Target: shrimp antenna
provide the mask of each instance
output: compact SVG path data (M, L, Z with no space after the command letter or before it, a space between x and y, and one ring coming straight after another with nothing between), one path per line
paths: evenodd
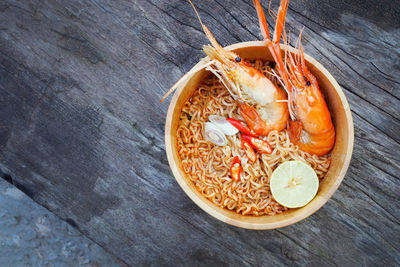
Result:
M299 36L297 40L296 47L297 45L296 49L297 47L298 52L296 56L296 61L299 61L300 51L302 47L301 41L302 37L302 34L305 28L305 27L304 25L300 31Z
M189 0L188 1L192 7L195 12L198 19L203 29L203 30L214 49L218 51L218 53L214 53L208 49L204 49L204 45L203 48L204 52L211 58L213 58L214 57L209 54L211 54L215 55L218 59L228 65L230 64L229 58L235 58L239 56L235 53L226 51L216 40L210 31L205 25L201 19L201 18L196 8L192 2L193 1ZM206 52L209 51L210 53Z
M195 12L198 19L203 29L203 30L213 47L224 56L227 57L231 56L235 56L237 55L232 52L228 52L221 47L211 33L208 28L204 25L198 12L191 0L188 0L188 1L192 7ZM214 60L204 64L194 69L193 69L181 77L169 90L163 97L160 101L161 102L166 98L184 82L188 77L190 75L215 63L215 61Z
M275 77L280 83L282 87L286 92L288 96L288 101L287 99L288 104L288 108L290 116L292 120L296 120L296 117L294 111L294 107L293 103L292 98L294 98L295 90L292 90L292 95L282 79L281 78L272 68L270 73L268 70L267 73ZM293 85L292 82L291 84ZM284 101L279 101L282 102Z
M219 46L215 39L209 30L205 25L202 20L196 8L192 2L193 1L189 0L188 1L192 7L195 12L196 15L207 37L214 46L213 40L214 42L215 40L216 45Z
M214 59L213 61L208 62L201 66L194 68L181 77L169 90L162 98L160 101L160 103L164 101L170 94L178 88L180 84L181 84L191 75L215 63Z
M192 2L193 1L189 0L188 1L192 7L195 12L197 17L199 21L202 26L202 27L206 27L205 26L202 21L200 16L196 8Z
M290 30L288 36L286 34L286 30L284 27L284 40L283 40L285 45L284 49L285 53L284 60L285 69L289 68L288 67L288 63L287 62L288 58L288 54L291 53L287 50L289 50L290 38Z
M268 8L268 12L271 17L275 23L277 15L276 14L271 8L271 6L272 0L270 0L269 3Z

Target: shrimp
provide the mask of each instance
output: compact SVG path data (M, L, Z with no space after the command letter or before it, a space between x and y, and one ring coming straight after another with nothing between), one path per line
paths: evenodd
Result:
M298 54L294 56L289 53L285 53L285 64L283 61L279 43L284 25L285 18L289 2L289 0L281 0L280 6L276 20L276 24L274 36L272 42L270 39L267 24L263 10L258 0L253 0L258 15L261 31L267 46L274 58L283 86L288 94L288 108L290 115L290 120L288 120L287 127L290 139L294 144L298 145L301 150L320 156L329 153L335 142L335 131L329 110L315 78L308 69L304 57L304 52L301 43L301 33L298 41L299 45Z
M331 150L335 142L335 131L329 110L322 94L320 90L316 79L311 73L306 66L302 45L300 51L300 59L296 61L291 56L289 65L292 70L289 75L294 84L295 96L293 99L296 113L294 119L288 121L288 127L289 137L298 145L301 150L318 155L325 155Z
M203 66L217 76L237 102L240 108L240 113L248 125L258 135L268 135L269 131L276 130L281 131L286 127L286 123L289 115L287 104L283 102L287 100L286 94L260 71L251 66L239 57L236 53L226 50L220 46L209 30L203 23L196 9L190 0L188 0L195 12L205 33L211 44L203 47L204 52L208 55L211 61ZM173 87L177 87L176 83ZM167 95L171 92L171 88Z

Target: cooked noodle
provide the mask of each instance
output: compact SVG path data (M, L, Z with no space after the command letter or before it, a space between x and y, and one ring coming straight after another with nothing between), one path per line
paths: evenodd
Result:
M331 159L327 156L319 157L299 150L297 146L291 143L286 130L280 132L274 131L270 132L268 136L261 137L269 142L273 149L272 154L259 154L256 162L250 163L241 148L241 142L238 134L231 136L227 136L228 145L222 147L213 144L204 139L204 123L208 121L209 115L218 115L242 120L235 102L229 93L215 76L211 76L202 83L182 109L177 132L177 148L181 161L181 165L188 179L192 181L199 192L215 204L244 215L273 215L288 210L274 200L270 191L269 182L272 173L279 164L291 160L298 160L308 163L316 172L320 180L328 171ZM242 160L243 170L240 181L234 181L230 176L230 168L233 159L237 154ZM250 63L265 73L277 85L277 79L268 74L271 70L267 62L256 60Z

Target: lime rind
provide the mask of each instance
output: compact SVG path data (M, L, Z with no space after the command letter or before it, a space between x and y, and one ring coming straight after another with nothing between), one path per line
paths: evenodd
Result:
M289 161L284 163L283 163L276 168L271 177L270 186L272 194L275 200L282 205L289 208L295 208L302 207L309 203L315 196L318 190L319 184L318 178L313 168L306 164L300 161Z

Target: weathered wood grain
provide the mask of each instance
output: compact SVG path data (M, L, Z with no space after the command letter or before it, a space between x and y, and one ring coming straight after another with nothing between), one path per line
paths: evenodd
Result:
M164 150L163 130L168 101L159 104L159 100L169 87L203 56L201 46L207 42L189 5L184 1L102 1L27 1L5 0L0 3L0 168L12 177L15 184L35 200L75 226L81 231L128 264L187 265L316 265L393 264L400 261L400 176L400 9L400 1L292 1L287 18L289 28L295 37L304 25L303 39L307 53L322 63L335 77L345 91L353 112L356 140L352 163L343 184L328 203L313 216L293 226L273 231L249 231L225 225L204 213L185 196L170 172ZM195 1L202 18L223 45L261 38L251 1L208 1Z

